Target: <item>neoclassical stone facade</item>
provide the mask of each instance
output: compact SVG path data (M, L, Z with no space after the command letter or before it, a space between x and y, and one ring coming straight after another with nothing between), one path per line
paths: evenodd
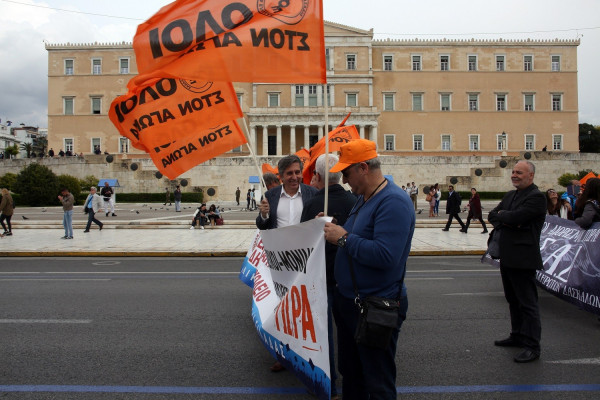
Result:
M578 40L401 40L374 40L372 30L367 31L330 22L325 22L325 38L328 85L247 83L234 83L254 153L260 156L289 154L310 147L350 112L349 123L357 126L361 136L376 141L381 154L411 156L498 155L540 150L578 152L577 55ZM70 149L75 153L91 154L98 145L103 152L128 154L132 157L145 157L142 153L130 147L127 139L120 137L107 116L111 100L125 92L126 83L138 72L131 43L95 44L48 44L48 142L55 151ZM223 156L228 157L249 154L249 148L243 146ZM325 104L328 104L328 128L325 119Z

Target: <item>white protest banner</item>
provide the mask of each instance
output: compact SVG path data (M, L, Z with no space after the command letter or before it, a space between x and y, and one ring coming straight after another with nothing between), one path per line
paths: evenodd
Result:
M274 357L297 376L318 399L329 399L331 382L328 351L327 304L325 262L325 242L323 232L324 224L332 218L319 218L300 224L278 229L260 231L268 264L258 263L254 279L252 315L261 340Z
M267 268L267 264L266 255L260 234L260 230L257 229L251 245L247 253L242 265L239 277L240 280L252 288L254 287L254 276L257 269L258 265L263 265L264 268Z

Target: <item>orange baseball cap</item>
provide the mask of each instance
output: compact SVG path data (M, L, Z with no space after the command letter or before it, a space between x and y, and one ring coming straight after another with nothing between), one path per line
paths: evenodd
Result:
M339 162L334 165L329 171L333 173L341 171L353 164L377 158L376 146L375 142L365 139L355 139L357 140L352 140L348 143L341 146L340 151Z

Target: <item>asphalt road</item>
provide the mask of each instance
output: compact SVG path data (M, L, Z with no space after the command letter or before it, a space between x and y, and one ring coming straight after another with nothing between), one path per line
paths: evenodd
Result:
M0 399L312 399L290 372L274 374L268 370L273 361L258 339L250 315L250 289L237 280L242 258L209 259L73 258L4 258L0 264ZM478 257L412 257L408 266L409 313L400 336L397 357L399 399L600 399L600 323L596 317L541 291L540 297L543 331L541 360L530 364L517 365L511 360L518 350L494 347L493 340L505 337L509 331L508 308L503 297L498 271L478 261Z

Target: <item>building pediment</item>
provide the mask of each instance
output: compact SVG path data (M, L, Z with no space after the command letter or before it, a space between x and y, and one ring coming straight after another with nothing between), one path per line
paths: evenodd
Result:
M324 21L324 32L326 37L345 36L345 37L352 36L368 37L372 39L373 35L373 29L368 30L364 30L357 28L349 26L328 21Z

